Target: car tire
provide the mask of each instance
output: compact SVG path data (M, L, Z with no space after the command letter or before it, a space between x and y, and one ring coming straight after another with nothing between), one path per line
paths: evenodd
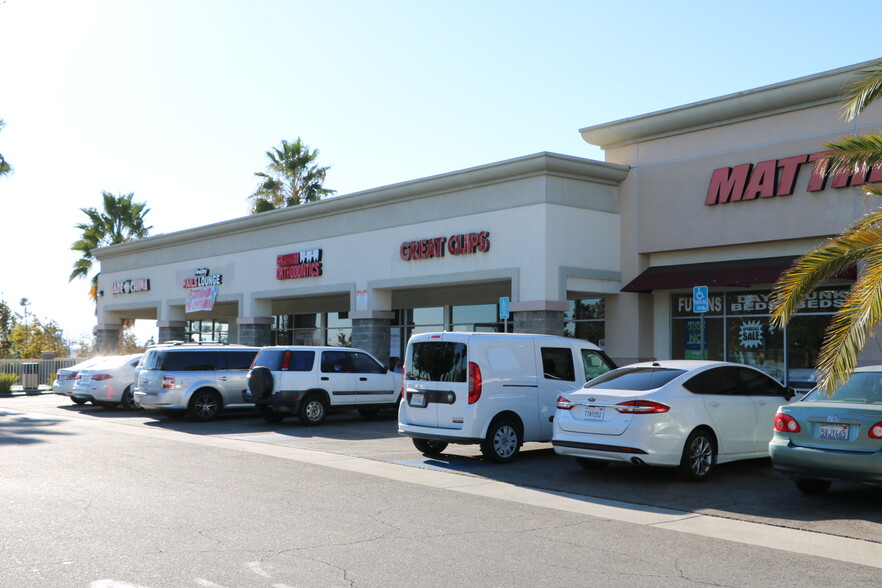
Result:
M219 413L222 407L220 395L216 391L209 389L198 389L192 396L188 406L188 414L194 420L201 422L205 422L213 420Z
M831 481L818 479L806 478L796 478L794 481L797 487L803 494L816 496L825 494L831 485Z
M579 465L586 470L595 471L603 469L607 467L611 463L603 460L592 459L588 458L576 457L575 459L578 464Z
M706 429L697 429L690 434L685 443L679 468L680 477L685 480L696 482L705 481L710 475L716 465L716 445L712 434Z
M504 416L493 421L488 430L487 436L481 446L481 451L484 457L493 462L502 464L510 462L517 457L522 441L522 435L519 427L513 419Z
M257 399L264 399L269 397L273 391L273 377L272 373L268 368L261 366L255 366L249 373L247 377L248 381L247 386L252 396Z
M131 386L130 385L123 393L121 400L121 404L124 409L133 411L141 409L135 402Z
M105 409L112 409L116 408L119 404L119 402L97 401L93 401L94 404Z
M446 449L449 444L445 442L435 441L424 439L413 438L412 440L416 449L426 456L433 456L441 454Z
M276 423L281 422L285 418L285 414L275 410L270 407L264 406L259 406L258 411L259 415L268 423Z
M359 414L363 417L367 419L372 420L378 418L381 409L374 407L368 407L366 408L362 408L358 409Z
M87 404L88 400L80 398L73 397L69 397L74 404L78 405L82 405Z
M321 424L326 419L328 407L326 400L319 394L314 393L306 396L301 403L299 414L300 423L306 426L313 426Z

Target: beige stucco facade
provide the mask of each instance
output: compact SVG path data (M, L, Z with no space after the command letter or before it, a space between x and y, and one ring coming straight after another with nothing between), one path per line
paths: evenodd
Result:
M384 359L396 351L384 333L403 309L497 304L501 296L510 299L514 326L559 333L574 299L602 299L606 353L619 362L680 356L697 351L682 336L698 329L722 330L719 351L725 358L777 362L783 378L797 352L809 357L809 335L769 330L760 312L749 314L735 298L768 291L774 279L724 278L727 270L770 259L798 256L855 221L869 205L856 187L812 186L811 154L821 151L823 142L882 127L882 104L868 109L857 121L845 123L838 116L838 98L844 84L866 64L859 65L580 130L584 139L605 149L606 162L542 153L155 237L98 251L101 267L98 310L99 332L114 334L122 318L157 319L162 340L196 318L228 320L230 341L264 343L278 316L311 313L344 313L352 323L354 341ZM720 268L711 278L710 291L728 310L710 316L708 327L681 311L696 278L678 278L643 289L629 286L660 268L694 268L697 263ZM442 255L430 246L419 259L405 259L402 244L443 238L445 247L459 235L483 234L490 246ZM189 281L201 269L210 276L222 276L212 311L184 312ZM321 252L321 274L295 279L277 279L278 255L317 250ZM746 171L747 191L739 198L744 185L712 189L715 179ZM114 293L126 280L149 280L149 290ZM845 276L832 284L838 297L852 283ZM806 320L805 330L818 330L820 312ZM861 361L882 360L882 354L869 348ZM785 186L787 173L795 178L791 189ZM749 329L762 343L744 337Z

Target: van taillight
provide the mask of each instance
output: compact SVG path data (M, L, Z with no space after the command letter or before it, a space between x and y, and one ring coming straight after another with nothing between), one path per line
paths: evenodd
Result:
M401 396L402 400L406 400L406 363L402 363L401 368Z
M174 389L175 385L175 381L174 377L170 376L163 376L162 381L162 389Z
M468 399L468 404L473 404L479 400L482 390L482 378L479 366L473 362L469 362L469 376Z
M290 366L291 353L290 350L286 350L283 355L281 369L283 371L288 371Z

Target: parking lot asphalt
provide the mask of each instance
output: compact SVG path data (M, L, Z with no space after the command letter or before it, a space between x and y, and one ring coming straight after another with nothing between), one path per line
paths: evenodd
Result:
M366 420L353 411L331 414L322 426L304 428L295 418L269 425L250 411L231 412L210 423L200 423L145 411L130 412L125 410L73 405L65 398L52 394L17 395L0 398L0 408L54 415L192 435L229 439L361 458L424 470L432 470L550 492L577 495L692 513L882 543L882 511L879 507L880 487L836 482L826 496L804 496L791 481L773 470L768 459L752 460L721 465L705 483L692 483L680 481L672 470L624 465L613 465L601 471L587 472L569 458L558 456L547 443L527 443L515 463L500 465L483 461L476 446L452 445L440 456L429 458L416 451L410 439L398 435L395 414L388 413L375 420Z

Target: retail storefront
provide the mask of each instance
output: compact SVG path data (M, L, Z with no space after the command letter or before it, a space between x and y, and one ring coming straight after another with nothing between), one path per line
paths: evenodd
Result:
M584 139L605 149L606 162L542 153L110 247L96 252L102 266L98 311L100 340L107 348L115 345L122 318L156 319L159 339L216 340L264 345L305 343L362 346L383 360L399 355L411 333L443 329L555 333L597 341L618 362L667 357L725 359L758 365L781 380L803 387L809 385L824 328L852 284L856 273L843 273L809 299L800 315L784 331L773 330L768 321L768 294L776 278L795 258L847 226L869 206L855 186L882 180L882 170L826 178L815 173L812 162L824 142L855 132L879 129L882 107L869 110L854 124L843 124L837 116L837 101L843 84L862 66L855 66L581 130ZM691 307L693 285L709 286L709 312L698 315ZM861 362L881 360L880 348L871 341ZM510 299L510 320L500 319L500 298Z

